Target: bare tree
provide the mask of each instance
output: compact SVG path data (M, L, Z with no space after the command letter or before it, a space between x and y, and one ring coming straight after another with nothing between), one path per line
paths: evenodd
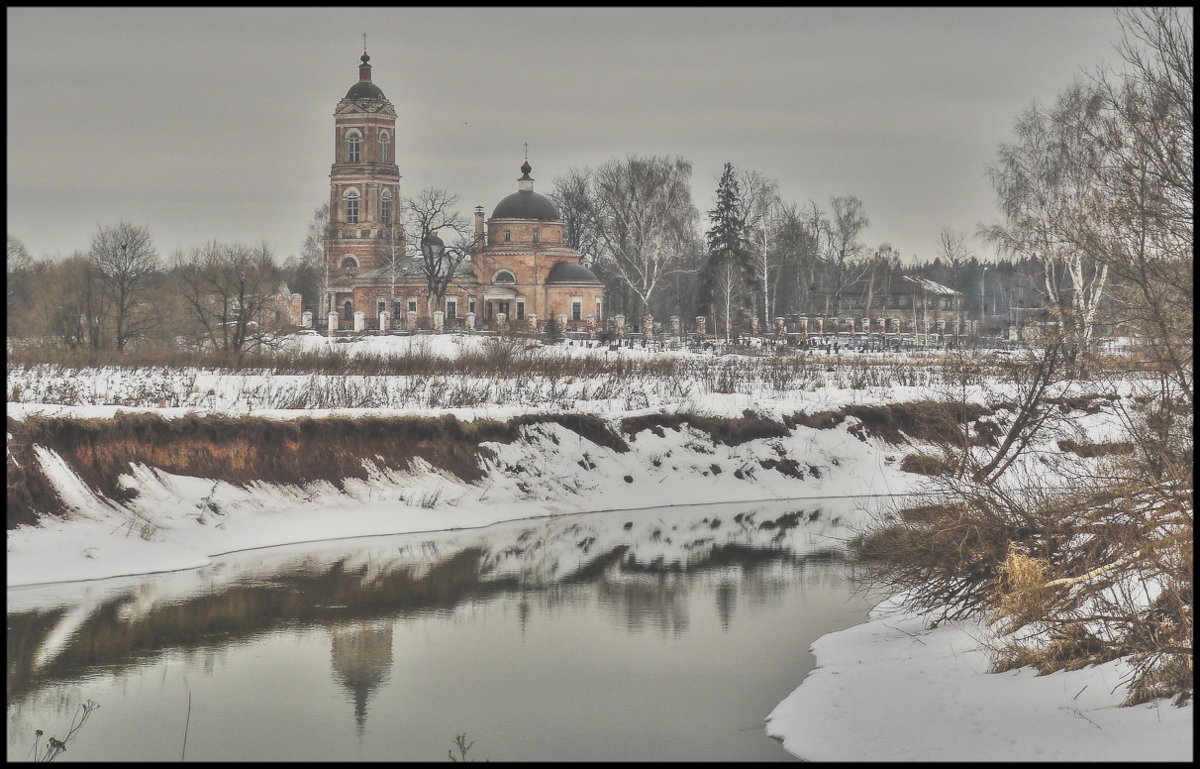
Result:
M1062 92L1050 110L1034 105L1020 116L1014 125L1018 141L1000 146L997 164L988 169L1006 222L985 227L982 234L1007 253L1031 256L1043 263L1046 305L1066 330L1072 345L1065 353L1070 360L1087 347L1108 276L1108 265L1097 259L1072 232L1075 223L1093 203L1102 147L1090 141L1081 126L1092 121L1099 103L1091 90L1077 83Z
M749 239L754 245L753 261L756 292L760 298L764 328L769 327L771 314L770 301L770 282L772 270L770 246L770 231L779 225L773 213L781 204L778 192L778 182L765 176L756 170L738 171L738 179L741 192L741 201L744 209L743 218Z
M590 168L570 168L566 174L554 180L552 189L548 195L560 212L564 225L564 244L580 252L582 265L589 266L596 261L600 245L595 227L596 219L594 192L592 188L592 172Z
M381 223L381 230L384 241L387 247L387 252L384 258L384 263L389 279L389 311L395 315L398 311L398 304L396 287L398 279L402 271L402 266L405 259L406 245L405 229L402 222L398 221L396 216L392 216L390 223Z
M1105 148L1104 160L1095 179L1095 192L1072 220L1071 235L1091 257L1109 269L1116 280L1117 321L1145 343L1142 351L1191 411L1194 395L1193 363L1194 347L1194 158L1193 129L1194 48L1192 21L1175 8L1140 8L1117 11L1125 37L1117 47L1125 65L1122 74L1101 71L1093 77L1093 90L1100 105L1093 120L1082 124L1089 144Z
M858 239L869 223L861 201L856 196L831 197L832 217L829 223L825 255L825 266L831 297L831 307L827 306L826 311L832 310L834 314L840 315L843 309L842 302L844 292L849 284L861 277L862 267L858 262L863 246Z
M961 291L964 287L958 282L961 277L961 270L973 255L967 244L965 234L946 227L941 230L939 237L938 255L946 262L955 278L954 288Z
M779 251L779 258L782 265L791 265L792 285L795 294L793 310L800 313L809 313L814 310L813 293L818 275L818 271L829 230L827 218L814 201L810 200L802 209L794 203L781 207L779 224L773 246Z
M330 279L325 247L328 232L330 217L329 203L325 202L316 208L309 223L299 256L298 263L293 269L294 274L300 279L299 285L293 287L306 297L306 305L320 317L332 310L325 299Z
M666 278L681 269L695 243L699 214L692 202L690 188L691 164L684 159L659 156L641 157L630 155L623 159L612 159L597 169L592 178L594 201L592 225L604 263L639 298L643 309L651 311L655 294Z
M476 244L468 221L455 209L460 197L441 189L427 188L405 202L407 221L405 229L414 235L407 246L425 279L428 291L427 312L430 316L441 304L447 290L460 268L474 253ZM455 241L447 243L443 235L451 234Z
M100 350L103 346L110 317L110 306L100 287L96 269L85 254L77 252L65 260L44 259L34 266L39 279L33 288L34 318L40 332L72 349Z
M874 298L877 292L883 293L885 297L890 293L891 279L898 271L898 255L889 243L883 243L875 249L868 260L868 265L866 271L866 290L864 306L864 315L869 318L873 315Z
M254 247L237 244L221 244L214 241L205 245L173 256L174 272L189 314L197 327L202 346L233 352L249 350L268 342L286 323L277 301L281 275L266 244Z
M721 308L722 329L726 343L730 342L735 320L744 312L743 308L747 301L747 282L738 265L728 261L719 265L713 273L707 277L712 283L711 292Z
M1194 64L1191 21L1176 9L1138 8L1117 11L1126 38L1119 47L1126 69L1118 74L1101 70L1089 86L1072 85L1048 109L1032 108L1016 122L1017 142L1003 147L993 173L1004 221L986 232L1006 249L1044 262L1049 303L1063 287L1071 296L1056 306L1065 323L1028 344L1027 356L1004 364L1017 395L1005 427L994 444L960 448L956 471L939 478L939 501L955 500L923 523L908 522L874 543L888 565L889 586L908 588L914 604L960 611L983 608L1002 636L990 644L996 671L1033 665L1042 674L1123 658L1129 665L1126 705L1172 697L1179 706L1191 701L1194 688L1194 478L1192 81ZM1137 342L1131 358L1109 368L1099 355L1087 369L1089 392L1107 377L1109 391L1124 393L1105 406L1113 418L1103 444L1077 445L1068 436L1084 437L1062 403L1081 370L1070 358L1089 337L1089 323L1103 295L1105 271L1117 279L1111 289L1117 313ZM1057 438L1061 452L1048 485L1042 444Z
M149 230L123 221L112 227L101 227L93 238L88 257L96 272L101 290L111 304L115 349L121 351L148 328L152 320L145 314L146 290L152 277L159 267L158 255L154 249Z
M24 245L10 234L7 238L6 253L6 290L7 308L6 317L9 338L19 336L26 325L24 321L30 309L31 299L31 282L33 263Z
M952 286L955 290L965 293L964 276L964 270L967 264L974 256L967 244L966 236L947 227L940 231L938 253L948 266L953 277ZM963 305L959 306L959 322L964 321Z

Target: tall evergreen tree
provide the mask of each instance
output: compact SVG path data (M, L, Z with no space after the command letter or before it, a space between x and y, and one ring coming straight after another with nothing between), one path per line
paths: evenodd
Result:
M745 286L754 276L753 254L749 246L745 215L745 208L742 204L740 187L732 163L726 162L717 187L715 207L707 212L711 226L706 233L708 255L701 272L699 305L702 313L707 315L715 300L720 300L724 314L725 336L728 341L732 311L741 308Z

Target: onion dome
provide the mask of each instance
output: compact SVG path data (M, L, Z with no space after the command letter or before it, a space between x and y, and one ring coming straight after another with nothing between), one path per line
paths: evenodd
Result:
M528 219L550 221L557 221L561 219L559 212L549 199L533 191L532 183L533 179L529 174L532 169L527 160L521 165L522 176L518 179L519 185L518 191L507 196L501 200L493 211L492 218L519 219Z
M546 279L546 284L565 283L571 284L590 283L598 284L602 283L594 273L587 268L579 264L564 261L557 264L551 269Z
M359 82L353 85L346 94L345 98L350 99L368 98L382 100L386 98L380 88L371 81L371 67L369 63L370 57L365 51L361 58Z

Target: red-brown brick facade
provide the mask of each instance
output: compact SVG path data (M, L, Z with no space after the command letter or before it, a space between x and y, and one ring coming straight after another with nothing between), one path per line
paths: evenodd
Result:
M331 311L337 314L338 328L380 329L381 311L390 311L389 328L434 328L425 281L415 264L405 264L395 279L396 306L391 307L393 276L386 268L392 252L404 254L405 235L398 218L401 208L395 140L396 111L372 79L368 55L363 54L358 79L335 109L334 161L330 175L330 223L325 243L329 282L316 324L323 327ZM443 327L495 328L503 324L515 328L544 328L550 316L574 329L599 328L603 318L603 283L580 263L580 252L563 244L564 224L552 202L534 191L528 160L522 167L517 191L503 199L486 221L481 206L475 210L475 230L479 243L471 260L463 265L436 310L443 312Z

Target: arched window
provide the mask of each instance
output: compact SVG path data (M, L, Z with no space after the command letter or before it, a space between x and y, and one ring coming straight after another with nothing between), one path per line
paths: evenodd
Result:
M382 195L380 206L380 222L383 224L390 224L392 203L390 191L385 190Z
M538 228L534 228L532 232L532 242L536 243L540 242L540 231Z
M500 270L494 275L493 282L498 284L503 283L515 283L516 281L515 276L509 270Z
M504 230L503 239L506 243L511 241L511 230L506 229Z
M361 138L360 134L355 131L347 134L347 162L352 163L356 163L360 162L361 156L360 148Z
M341 263L341 268L344 270L352 270L358 268L358 264L355 258L351 256L346 256Z
M351 322L353 319L353 306L351 300L346 300L343 306L344 320L347 322Z
M389 163L390 135L385 131L380 134L380 163Z
M358 223L359 219L359 193L355 190L350 190L345 194L346 208L346 221L351 224Z

